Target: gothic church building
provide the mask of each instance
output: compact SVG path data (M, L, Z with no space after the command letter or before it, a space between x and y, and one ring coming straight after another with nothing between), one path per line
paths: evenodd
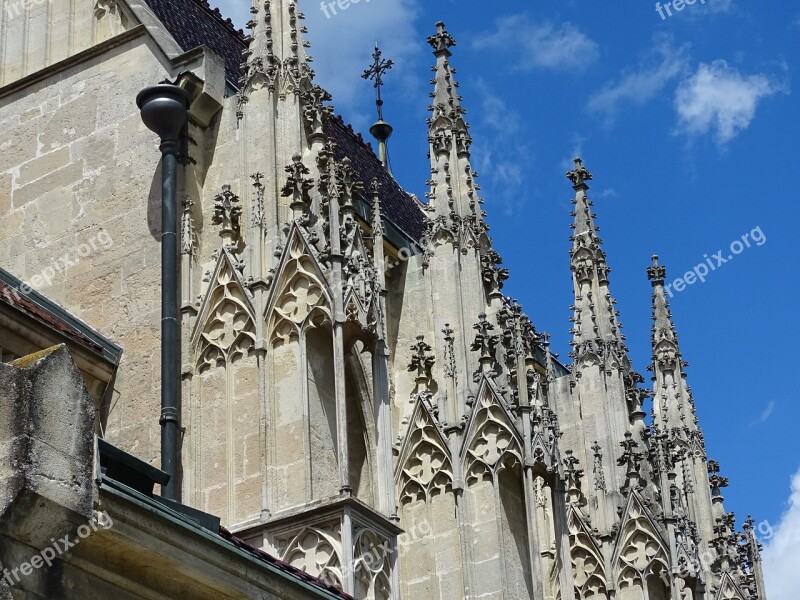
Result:
M430 174L425 202L403 189L386 168L383 156L334 113L330 95L315 82L298 0L253 0L248 33L239 32L204 0L59 0L5 4L0 23L0 265L125 351L91 393L96 436L151 465L159 465L160 194L158 140L143 126L134 98L140 90L163 80L177 81L192 95L180 169L180 503L222 520L212 533L330 586L318 592L370 600L766 600L757 539L750 520L738 531L721 493L728 482L708 456L665 291L665 268L655 257L646 272L653 292L651 385L631 365L609 281L610 270L592 214L591 175L579 158L564 183L575 191L570 257L574 291L570 364L561 364L520 305L503 294L508 273L492 244L471 154L471 138L452 64L455 40L440 22L427 41L432 48L433 84L428 130ZM149 586L146 576L118 598L311 597L298 592L207 596L186 586L185 597ZM101 232L113 243L89 252L80 251ZM0 525L0 539L34 544ZM80 363L80 370L98 377L99 369ZM86 555L76 568L92 572ZM54 257L74 257L53 269Z

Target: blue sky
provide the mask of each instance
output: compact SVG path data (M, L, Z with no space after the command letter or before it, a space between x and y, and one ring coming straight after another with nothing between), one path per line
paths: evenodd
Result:
M709 451L731 480L725 505L741 519L748 513L780 530L768 549L771 600L790 599L793 567L784 559L800 552L800 475L789 485L800 468L798 388L792 377L800 362L798 311L798 202L794 188L800 151L800 120L796 76L800 54L800 6L791 1L698 0L662 19L653 2L589 2L363 0L327 18L316 1L303 1L318 81L333 93L336 110L365 134L374 117L373 88L360 77L376 40L398 65L387 77L385 115L395 128L389 152L395 176L406 189L423 197L429 170L425 123L433 57L425 40L441 19L458 42L453 59L475 141L472 160L479 174L495 244L512 273L503 291L520 300L539 330L551 332L556 350L566 356L572 291L568 260L571 186L563 175L577 153L594 175L591 192L612 272L612 284L636 368L645 375L650 355L650 287L644 272L651 254L659 253L672 281L721 251L726 262L673 296L671 303ZM240 25L248 18L249 0L216 0L216 4ZM733 245L746 234L759 243Z

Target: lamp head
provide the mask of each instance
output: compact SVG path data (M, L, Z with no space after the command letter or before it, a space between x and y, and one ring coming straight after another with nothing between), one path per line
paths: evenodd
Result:
M161 138L162 142L176 142L186 121L190 96L188 92L179 86L169 83L163 83L143 89L137 96L137 105L141 111L141 116L144 124Z

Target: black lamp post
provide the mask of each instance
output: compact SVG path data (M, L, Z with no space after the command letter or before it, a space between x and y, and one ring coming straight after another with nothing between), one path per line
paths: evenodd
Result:
M180 134L186 122L190 95L176 84L164 83L144 89L136 99L144 124L161 138L162 168L162 235L161 240L162 258L161 381L161 452L162 470L170 476L168 483L162 487L161 496L174 501L179 500L177 487L179 416L178 410L179 378L178 261L177 174Z

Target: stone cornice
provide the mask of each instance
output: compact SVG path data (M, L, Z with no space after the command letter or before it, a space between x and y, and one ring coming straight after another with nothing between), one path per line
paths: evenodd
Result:
M147 33L147 28L143 25L139 25L127 31L106 41L51 65L0 88L0 99L7 97L17 92L25 89L56 74L75 66L80 65L91 59L103 54L110 50L143 36Z

